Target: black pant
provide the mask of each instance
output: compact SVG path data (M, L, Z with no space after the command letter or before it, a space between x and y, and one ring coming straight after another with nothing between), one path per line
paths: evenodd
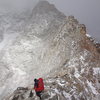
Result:
M43 91L39 91L37 92L36 93L36 94L40 99L41 100L41 92Z

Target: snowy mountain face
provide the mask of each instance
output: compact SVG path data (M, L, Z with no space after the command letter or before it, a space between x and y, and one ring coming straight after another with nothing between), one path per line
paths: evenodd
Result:
M31 86L33 83L34 78L42 77L45 78L45 86L46 90L44 92L44 100L99 100L100 98L100 78L99 80L100 72L100 55L92 42L86 35L86 29L85 25L81 24L72 16L66 16L62 13L57 10L54 5L50 4L46 1L40 1L34 8L31 14L23 14L19 16L18 15L8 16L1 16L0 21L0 56L0 77L1 75L0 82L0 96L1 100L12 100L16 94L19 97L15 100L30 100L33 98L28 98L28 94L27 95L26 92L22 91L25 96L25 97L20 99L20 95L15 92L13 93L14 90L18 87L24 87ZM31 92L28 89L27 93ZM37 100L37 98L33 99L36 100Z
M9 42L13 41L14 39L15 38L19 35L17 34L22 34L24 30L27 25L26 22L27 24L27 20L29 16L29 13L28 15L26 11L26 13L22 13L20 16L20 14L12 13L7 13L9 12L5 13L0 12L0 50L2 50L5 46L9 44Z

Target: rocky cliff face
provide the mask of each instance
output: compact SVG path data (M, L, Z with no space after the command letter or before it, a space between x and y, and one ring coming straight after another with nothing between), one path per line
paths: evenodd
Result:
M45 78L45 82L46 90L44 93L44 99L53 100L99 100L100 96L99 97L100 91L100 78L99 80L100 72L100 55L97 51L96 47L94 45L86 35L86 29L85 25L81 24L72 16L67 17L56 9L54 5L50 4L46 1L40 1L37 5L33 10L31 15L24 21L23 28L18 32L19 34L9 43L3 49L0 54L1 55L0 60L0 72L1 76L0 83L0 94L1 100L6 100L3 98L7 98L7 100L12 100L16 95L18 96L16 100L29 100L33 99L27 97L30 96L26 94L30 92L26 89L27 93L26 92L22 90L22 94L27 96L20 98L21 94L18 94L15 92L9 97L10 94L18 87L24 87L29 86L33 84L33 80L34 78L43 77ZM35 95L32 97L36 100Z
M100 53L100 43L96 43L96 47L99 53Z

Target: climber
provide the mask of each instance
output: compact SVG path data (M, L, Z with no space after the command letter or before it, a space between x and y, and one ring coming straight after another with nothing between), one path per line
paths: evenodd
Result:
M42 93L44 89L44 86L43 79L41 78L37 79L34 79L34 83L35 81L34 86L34 87L36 94L40 99L41 100L41 93Z

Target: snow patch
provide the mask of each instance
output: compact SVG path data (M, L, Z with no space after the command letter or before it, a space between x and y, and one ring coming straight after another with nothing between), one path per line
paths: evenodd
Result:
M71 100L71 95L68 93L64 91L63 90L63 94L66 98L66 100Z
M86 59L82 56L80 56L80 60L82 61Z
M80 76L79 72L77 68L75 68L75 72L74 76L77 78L81 77Z
M93 93L93 94L98 95L98 93L95 88L92 84L92 83L87 80L87 83L88 85L91 89Z
M91 36L88 34L85 35L90 38Z
M99 74L100 74L100 68L93 68L94 75Z
M60 93L56 88L52 90L56 91L55 92L55 93L60 94Z
M61 86L63 87L65 85L66 81L62 80L57 80L57 83Z

